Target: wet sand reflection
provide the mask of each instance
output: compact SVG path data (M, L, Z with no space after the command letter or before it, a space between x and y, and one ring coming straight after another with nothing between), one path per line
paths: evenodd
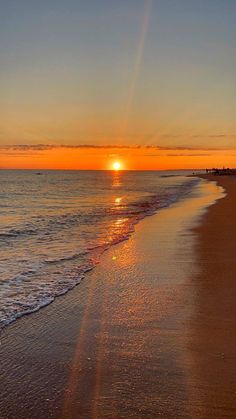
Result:
M194 238L189 230L193 217L206 201L208 193L201 197L195 197L195 206L191 200L187 200L159 213L158 217L147 219L142 224L142 238L137 232L128 242L110 250L99 267L91 275L89 299L82 323L79 327L78 343L76 347L67 389L66 390L63 417L83 417L100 418L141 417L150 418L157 417L180 418L191 417L192 383L192 373L191 350L189 346L191 332L190 325L196 299L195 290L192 281L197 270L193 252Z

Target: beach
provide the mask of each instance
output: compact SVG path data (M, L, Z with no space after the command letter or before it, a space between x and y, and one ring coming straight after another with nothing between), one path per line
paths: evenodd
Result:
M216 176L208 175L204 178L215 181L226 190L227 196L213 205L205 215L202 224L197 228L196 232L199 238L197 242L197 253L201 271L197 278L196 311L193 320L193 336L191 346L193 366L194 366L196 383L193 392L199 407L200 417L226 418L234 418L236 414L236 377L235 373L236 355L235 349L236 343L235 339L236 311L235 301L236 289L235 279L236 275L236 262L235 258L236 240L236 219L235 215L236 197L235 193L236 183L236 176Z
M0 348L1 379L0 384L0 418L19 418L232 418L236 416L235 332L236 320L235 293L236 261L235 257L236 239L235 195L236 177L215 177L208 175L202 177L212 182L202 182L199 193L181 200L138 223L130 239L111 247L104 253L98 266L86 275L82 283L65 295L57 298L52 304L32 314L25 316L3 329ZM222 188L227 194L222 200Z

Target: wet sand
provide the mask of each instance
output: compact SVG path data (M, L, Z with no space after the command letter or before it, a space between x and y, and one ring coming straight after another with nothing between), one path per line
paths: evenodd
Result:
M203 215L201 225L193 227L200 210L219 193L213 184L202 184L203 192L145 219L136 227L136 231L129 240L113 247L103 255L101 263L95 270L89 273L81 284L72 291L37 313L24 317L6 328L1 336L0 357L0 418L7 418L212 418L236 418L236 376L235 369L236 339L235 335L236 317L236 263L235 252L236 238L235 195L236 178L223 178L218 179L228 192L227 197L220 200Z

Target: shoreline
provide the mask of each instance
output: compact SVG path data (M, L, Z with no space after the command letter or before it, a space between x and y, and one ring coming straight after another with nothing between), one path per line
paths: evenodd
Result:
M231 411L236 408L229 395L224 405L214 385L209 381L206 391L202 374L212 360L205 348L208 348L207 331L202 320L202 311L208 312L208 306L203 304L202 294L210 299L199 278L207 277L211 267L213 244L208 232L213 208L220 207L220 212L225 211L223 201L233 195L231 190L225 198L209 208L201 218L201 224L194 227L192 234L186 222L188 215L190 224L195 210L186 202L178 203L143 220L137 226L135 232L127 242L123 242L110 249L104 254L102 263L84 279L78 287L38 312L20 319L4 329L0 346L2 378L0 385L1 392L0 411L2 418L89 417L152 417L166 415L170 418L200 417L207 412L211 416L215 406L225 411L231 403ZM208 389L214 403L205 398ZM212 382L214 377L213 367L218 372L217 363L212 366ZM214 400L214 393L219 398L219 407ZM220 346L215 333L215 345ZM197 263L192 263L195 252ZM207 251L209 260L203 259ZM225 376L225 385L227 394L227 380ZM200 392L202 385L204 394Z

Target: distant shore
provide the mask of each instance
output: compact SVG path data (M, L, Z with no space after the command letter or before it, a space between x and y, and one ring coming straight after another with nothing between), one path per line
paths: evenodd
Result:
M0 415L2 419L27 418L120 418L124 417L151 418L159 417L178 418L232 418L236 416L235 338L236 314L235 294L236 260L235 256L236 240L235 192L236 178L202 175L204 179L213 180L226 190L227 196L210 207L201 217L201 223L196 225L196 220L204 207L216 196L221 196L214 183L202 185L203 193L179 202L140 223L129 240L111 248L102 258L102 262L94 271L90 272L82 283L72 291L37 313L24 317L6 328L1 336L0 355L1 380L0 385Z

